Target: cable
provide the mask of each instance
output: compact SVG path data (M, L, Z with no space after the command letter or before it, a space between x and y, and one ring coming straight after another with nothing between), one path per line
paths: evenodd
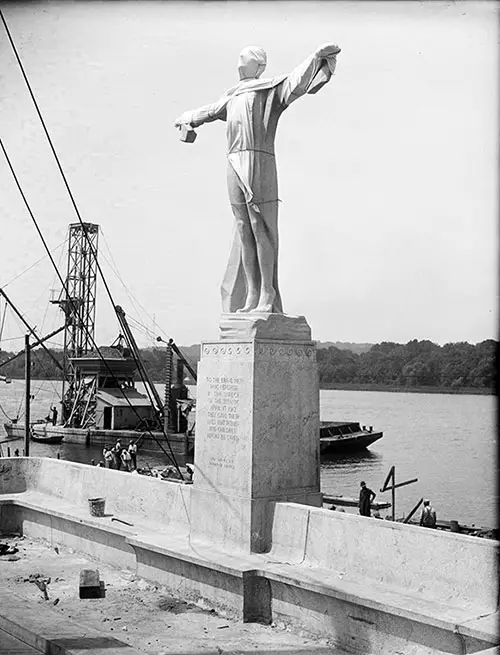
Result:
M109 254L112 261L114 265L114 271L112 267L112 269L124 288L127 294L133 303L137 304L144 314L153 322L153 318L139 301L133 295L128 289L117 269L117 267L111 252L111 250L103 232L103 238ZM159 326L157 326L160 331L165 336L167 340L171 337ZM144 326L146 330L150 330L145 326Z
M93 257L111 303L114 309L115 305L112 295L97 258L97 254L87 232L87 229L82 219L73 195L42 115L14 43L4 16L0 8L0 17L2 21L12 48L26 84L56 162L76 214L81 225L92 256ZM18 181L2 142L0 139L1 146L24 201L45 247L48 252L51 261L56 271L67 296L68 296L66 287L44 240L40 230ZM162 430L170 450L172 460L181 478L184 479L178 465L167 435L162 426ZM83 321L79 316L82 327L87 333L103 362L107 364L92 336L86 329ZM138 413L135 409L125 393L123 393L130 407L135 411L136 415L140 418ZM156 411L153 403L148 389L148 396L154 411ZM147 388L141 372L141 378L147 390ZM71 300L72 309L75 310L74 305Z
M1 404L0 402L0 410L5 417L11 422L14 420L10 417L8 415Z
M5 304L3 316L1 321L0 330L0 351L1 349L2 337L3 335L4 327L7 311L7 303L5 300Z
M6 283L1 285L3 289L4 288L5 288L10 284L22 276L30 270L35 266L45 259L46 259L46 255L42 257L16 276ZM64 245L67 241L67 239L65 239L65 240L53 249L52 252L56 251Z
M0 145L22 198L48 255L67 297L69 298L68 290L54 260L37 222L20 184L2 140L0 136ZM71 306L81 325L86 332L99 356L107 368L110 376L116 379L108 364L102 354L93 337L87 329L79 313L72 300L69 299ZM171 453L169 454L148 428L147 431L164 453L173 463L182 479L184 479L177 462L167 435L162 425L161 429ZM122 388L118 387L128 404L139 420L142 420L136 409L132 404ZM150 392L141 374L141 379L146 389L153 410L157 415L157 412L151 397ZM84 229L85 236L90 244L86 231Z
M26 198L11 162L2 140L0 136L0 146L3 152L22 198L48 255L67 297L69 296L66 285L56 265L51 253L38 225L37 221ZM73 310L79 319L81 326L83 327L103 362L107 368L110 375L116 379L108 364L99 349L93 337L88 331L72 300L69 300ZM162 430L172 455L168 454L149 429L147 430L151 436L161 448L166 456L172 461L182 479L184 479L178 465L170 443L166 434L162 426ZM139 414L121 387L118 387L132 410L140 421L141 418ZM148 392L148 396L154 411L156 411L149 392L145 384L141 373L141 378L145 387Z

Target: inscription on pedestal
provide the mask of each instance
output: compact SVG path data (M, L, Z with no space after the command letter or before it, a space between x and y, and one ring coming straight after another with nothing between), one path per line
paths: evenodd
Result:
M212 440L219 440L231 442L237 444L240 439L238 432L238 423L240 416L239 408L243 378L239 377L226 377L222 376L218 377L207 376L207 396L208 400L207 415L207 439Z
M197 462L204 475L199 477L199 483L211 490L215 488L247 491L249 483L249 471L246 462L251 445L248 416L249 412L249 383L251 378L245 379L241 366L233 367L241 370L224 372L219 370L203 370L203 361L201 375L199 380L203 409L200 413L197 434ZM200 440L199 434L204 435Z

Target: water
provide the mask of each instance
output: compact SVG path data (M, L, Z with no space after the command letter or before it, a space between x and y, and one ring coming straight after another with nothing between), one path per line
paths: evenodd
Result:
M419 482L397 490L397 516L406 515L421 497L429 497L442 519L456 519L461 522L492 527L497 524L496 507L497 499L496 397L491 396L401 393L325 390L321 392L321 420L355 420L384 432L384 437L364 453L322 458L321 488L324 493L357 496L360 481L364 480L377 494L377 499L390 501L390 492L379 493L391 465L396 465L396 482L417 478ZM87 463L102 459L100 448L70 444L50 445L31 442L31 455L55 457L59 451L61 458ZM32 420L45 417L52 403L57 401L58 382L33 382ZM24 392L24 382L15 380L9 385L0 382L0 403L10 417L16 414ZM158 456L139 456L139 464L149 462L152 466L162 464ZM24 447L21 440L2 445L5 455L7 444L11 449Z
M361 479L377 493L377 499L390 501L390 492L379 493L391 466L396 465L396 482L417 478L419 482L397 490L396 502L397 516L406 515L421 497L429 497L440 518L493 527L497 524L496 505L498 501L496 427L496 400L494 396L321 390L321 420L336 420L351 419L384 431L384 437L363 454L352 455L321 463L322 492L339 492L345 495L357 495Z

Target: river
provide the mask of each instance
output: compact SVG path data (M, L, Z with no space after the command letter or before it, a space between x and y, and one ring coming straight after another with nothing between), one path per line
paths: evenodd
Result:
M396 509L398 517L408 513L421 496L429 498L436 509L439 518L490 527L497 526L496 505L498 501L497 475L498 471L496 436L496 400L494 396L323 390L321 394L321 420L357 421L383 431L384 437L364 453L340 456L321 460L321 490L325 493L357 496L360 481L364 480L377 494L377 499L390 501L390 492L381 493L380 489L391 466L395 465L397 482L418 478L417 483L398 489ZM45 445L33 442L30 454L55 457L59 451L61 458L88 463L93 459L101 459L100 449L67 444ZM50 381L33 383L32 419L44 418L51 404L58 401L59 383ZM15 416L23 399L24 383L15 379L9 386L0 381L0 404L9 416ZM160 463L156 457L144 455L138 459L153 465ZM2 444L5 456L6 447L23 449L20 441Z

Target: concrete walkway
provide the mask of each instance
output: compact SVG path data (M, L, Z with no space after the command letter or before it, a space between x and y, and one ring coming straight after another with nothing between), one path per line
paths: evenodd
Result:
M208 609L178 599L168 589L137 577L133 571L114 568L63 547L56 548L43 541L13 537L5 540L19 547L18 559L12 562L0 557L0 629L14 638L12 650L1 651L1 655L8 652L32 655L42 652L46 655L305 655L343 655L341 651L325 640L303 633L294 633L281 626L267 626L235 621L216 614ZM105 597L100 599L78 599L79 572L85 568L99 570L106 587ZM49 600L45 602L39 589L29 582L29 576L37 573L52 579L48 586Z
M40 651L37 650L0 629L0 655L40 655Z

